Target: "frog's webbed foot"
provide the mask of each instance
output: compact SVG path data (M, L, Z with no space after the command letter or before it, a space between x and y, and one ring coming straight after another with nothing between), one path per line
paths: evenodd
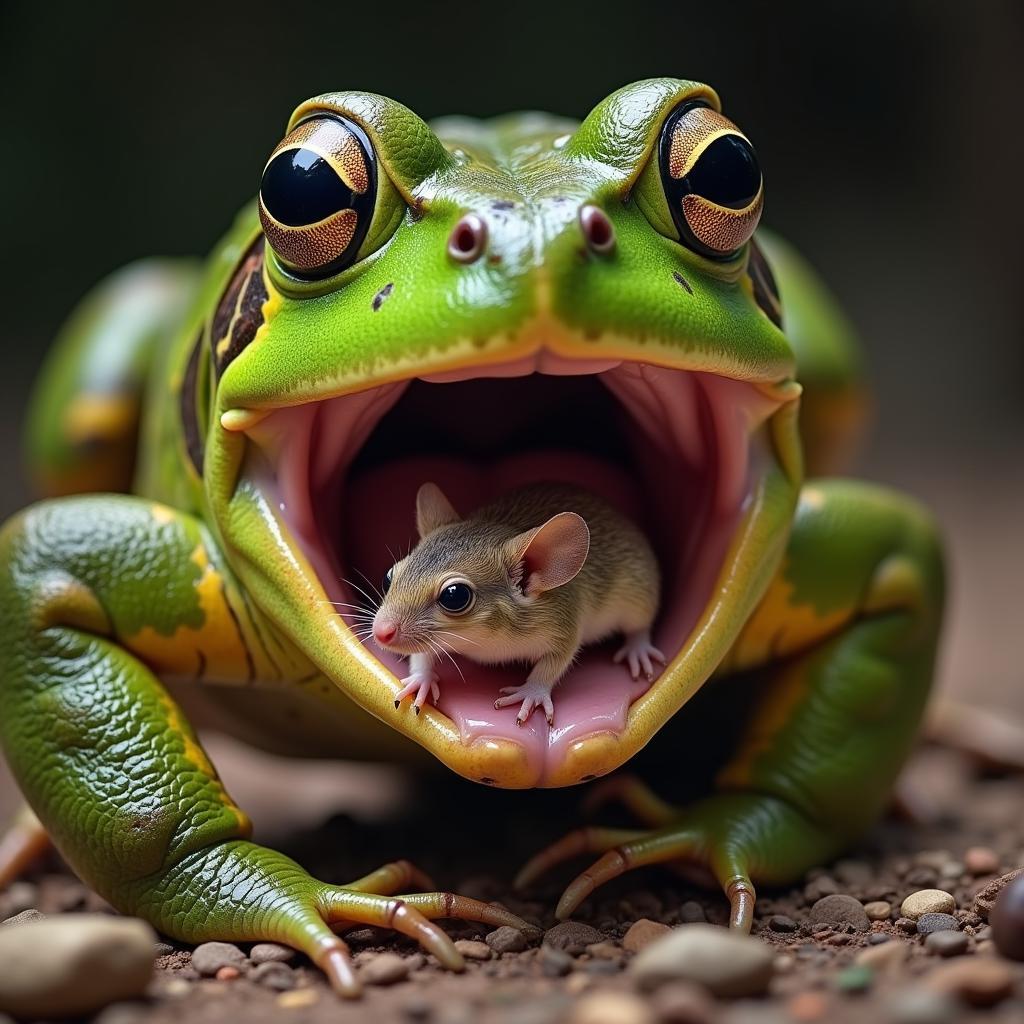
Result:
M554 723L554 711L550 684L528 680L518 687L504 687L499 690L502 695L494 703L495 710L521 702L520 710L517 715L517 725L523 725L536 708L542 708L549 726Z
M625 635L623 645L613 657L614 664L625 661L633 679L638 679L642 670L647 681L652 681L656 673L654 661L663 666L667 663L665 655L651 642L650 635L646 629Z
M660 864L671 867L706 868L722 888L730 904L730 928L750 932L756 896L752 875L771 882L797 873L829 849L829 838L798 811L774 797L752 793L721 793L686 809L676 810L628 776L622 784L611 780L599 789L598 798L616 796L657 827L648 830L577 828L533 857L515 878L517 887L524 888L561 863L585 854L601 855L566 887L557 905L556 916L565 920L600 886L634 868Z
M439 676L431 669L425 670L415 670L408 676L400 680L405 686L396 694L394 702L396 709L403 700L410 696L414 697L412 705L417 715L429 698L435 705L440 697L439 682Z

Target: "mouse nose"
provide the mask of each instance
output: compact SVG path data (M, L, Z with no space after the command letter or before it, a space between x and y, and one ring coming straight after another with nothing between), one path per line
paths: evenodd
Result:
M397 624L392 620L385 620L375 619L373 626L373 634L376 641L381 644L388 644L394 641L398 631Z

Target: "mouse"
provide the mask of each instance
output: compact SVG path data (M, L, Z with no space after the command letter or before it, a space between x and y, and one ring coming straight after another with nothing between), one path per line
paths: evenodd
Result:
M536 709L542 709L549 724L554 724L553 689L572 665L582 647L620 634L624 640L613 661L623 662L632 677L652 679L666 658L650 639L659 604L661 575L654 551L640 528L599 496L576 486L539 482L512 490L462 518L437 484L426 481L416 492L416 528L419 539L407 556L395 562L381 581L382 598L372 618L372 636L381 649L408 657L410 670L395 701L396 708L409 697L417 715L429 697L436 704L441 694L437 665L442 656L456 654L482 664L524 663L530 666L523 685L501 688L494 708L520 705L516 720L522 726Z

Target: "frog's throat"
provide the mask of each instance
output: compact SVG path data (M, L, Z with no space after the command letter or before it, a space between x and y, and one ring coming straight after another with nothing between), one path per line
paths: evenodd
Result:
M275 411L249 427L248 457L233 502L248 501L247 520L271 528L241 573L259 601L345 695L470 779L509 788L574 784L612 771L631 757L697 691L722 659L779 562L796 498L801 470L795 428L798 387L790 381L768 386L706 373L623 360L578 360L541 350L517 361L417 377ZM537 480L565 480L601 493L641 524L655 546L662 572L662 601L653 637L670 662L653 684L633 682L608 644L586 650L555 690L555 725L536 714L518 728L515 708L493 709L499 687L522 682L523 666L485 667L459 657L459 672L445 661L439 705L415 716L407 703L396 709L393 700L407 663L362 641L352 606L366 604L386 569L415 542L415 490L427 479L436 481L463 512L507 488Z

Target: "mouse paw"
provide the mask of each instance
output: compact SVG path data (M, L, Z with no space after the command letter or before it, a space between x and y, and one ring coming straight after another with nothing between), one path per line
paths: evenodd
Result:
M619 663L625 660L631 675L634 680L638 678L642 669L647 680L651 681L655 675L653 662L657 662L664 667L666 663L665 655L656 647L652 643L649 634L646 630L626 635L624 644L614 656L613 661Z
M516 720L518 725L523 725L536 708L543 708L548 724L552 726L554 712L550 686L534 682L529 682L517 687L504 687L499 690L502 695L494 703L495 710L521 702L521 706Z
M417 715L429 697L435 705L439 698L439 677L433 670L428 671L416 671L401 680L405 685L395 697L395 707L398 708L401 702L406 698L414 695L413 707Z

